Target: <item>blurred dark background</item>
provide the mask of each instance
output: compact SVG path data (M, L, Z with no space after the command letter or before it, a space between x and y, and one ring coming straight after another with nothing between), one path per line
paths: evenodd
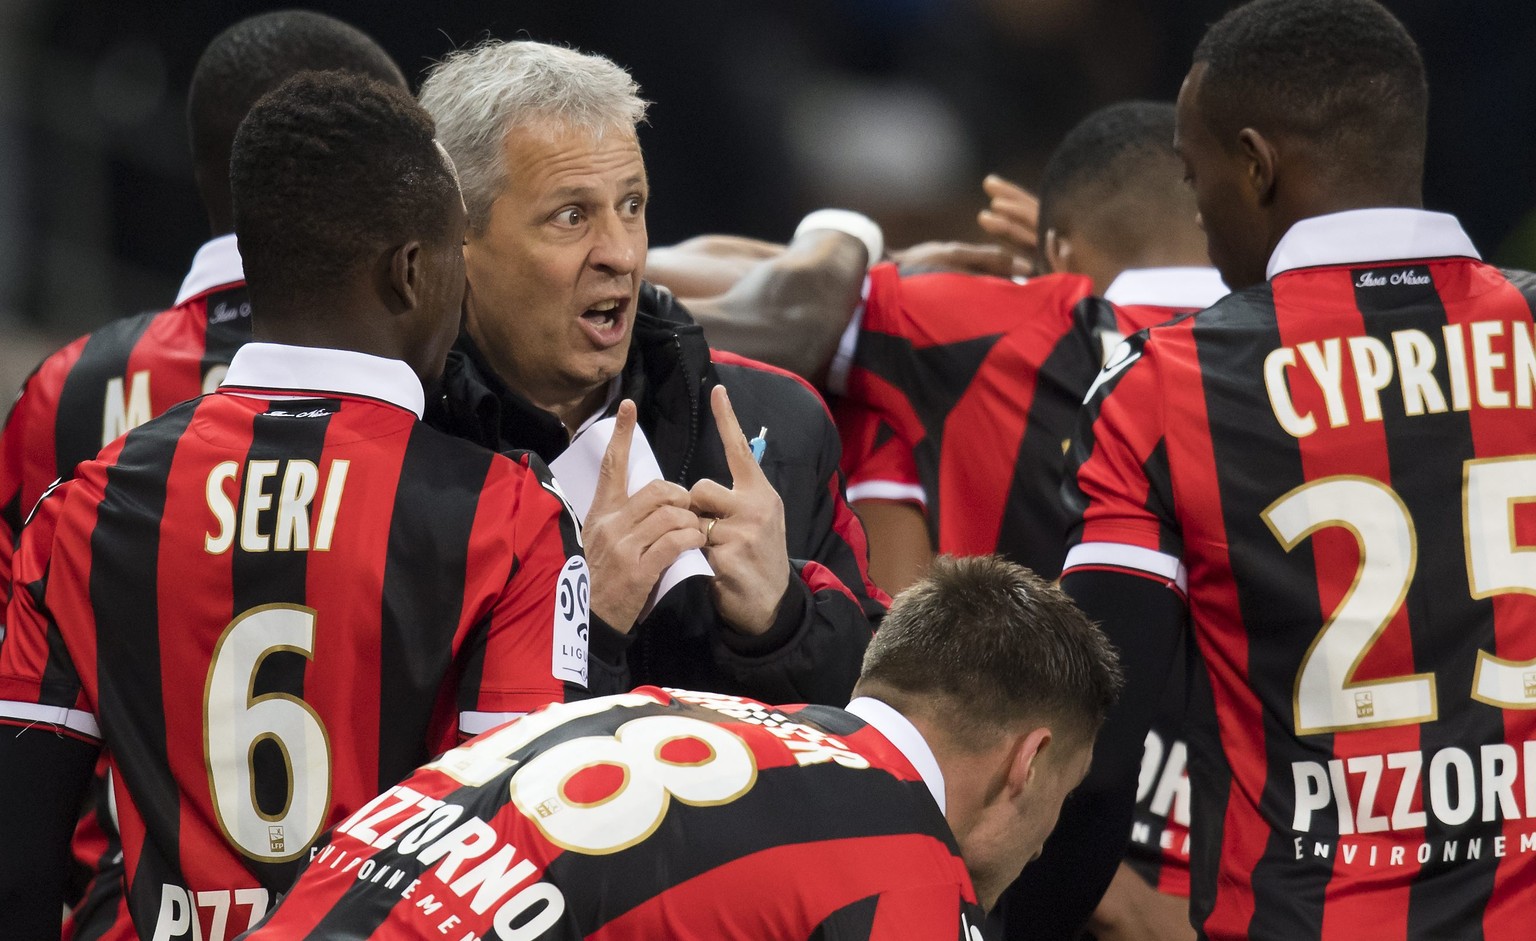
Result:
M757 0L446 0L411 4L336 0L308 4L363 28L393 54L415 86L436 57L484 38L527 36L603 53L631 70L654 105L642 136L654 193L649 219L653 245L704 232L728 232L784 240L805 211L829 204L861 209L881 221L893 246L931 238L974 238L982 175L996 171L1031 186L1054 140L1087 110L1126 97L1173 98L1203 27L1233 5L1229 0ZM201 47L220 30L244 16L297 3L0 0L0 378L10 390L50 347L116 316L168 305L208 227L193 189L183 116L186 86ZM1526 0L1391 0L1423 48L1433 92L1426 204L1458 214L1486 256L1516 266L1536 266L1536 63L1536 5Z

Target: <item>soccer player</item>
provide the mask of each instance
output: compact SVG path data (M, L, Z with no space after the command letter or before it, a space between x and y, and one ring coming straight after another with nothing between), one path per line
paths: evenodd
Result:
M214 37L199 59L190 86L187 114L195 177L213 237L199 249L171 309L121 319L71 343L45 360L25 383L0 436L0 600L9 595L12 551L23 520L46 488L122 434L180 402L217 388L235 351L250 339L250 307L233 229L228 178L231 143L240 120L256 99L304 68L349 70L406 89L405 78L386 52L361 31L330 17L307 11L283 11L246 18Z
M1536 912L1533 804L1536 683L1536 517L1536 350L1531 305L1536 277L1486 266L1453 217L1420 209L1427 93L1419 51L1399 22L1373 0L1258 0L1232 11L1206 32L1178 98L1178 141L1217 266L1235 292L1212 308L1134 337L1098 383L1073 444L1065 490L1075 521L1063 584L1123 649L1128 693L1105 727L1091 784L1065 817L1056 841L1082 851L1069 865L1075 889L1049 898L1054 910L1083 912L1110 862L1109 837L1125 827L1137 771L1132 757L1186 621L1202 656L1190 718L1194 801L1192 900L1196 927L1209 938L1528 938Z
M851 394L838 404L851 497L871 533L873 571L878 581L899 552L898 569L919 573L934 550L927 538L904 540L893 518L938 492L938 552L1000 552L1055 576L1065 553L1065 519L1058 497L1063 467L1062 444L1099 367L1127 334L1208 305L1227 292L1209 263L1193 197L1174 146L1174 108L1171 103L1133 101L1108 106L1085 117L1057 145L1041 177L1039 211L1041 268L1059 274L1022 285L951 275L876 279L865 312L865 331L850 377ZM1184 693L1181 673L1170 685L1147 735L1137 808L1125 873L1096 913L1092 927L1106 935L1138 923L1156 925L1161 937L1188 936L1188 794L1182 724ZM955 330L956 309L968 309L971 348L996 340L968 384L946 356L956 347L926 345L937 330ZM1013 906L1011 892L1004 916L1014 933L1046 916L1026 901ZM1013 451L998 442L998 428L1023 426L1023 444ZM938 460L919 474L911 439L921 460L935 451L929 428L940 441ZM1069 293L1040 290L1074 274ZM952 405L943 397L946 384L961 390ZM1015 207L999 206L998 219L1018 215ZM995 300L987 306L965 304L986 296ZM1080 297L1089 290L1114 304ZM907 413L920 421L885 420Z
M233 353L250 338L249 302L233 229L228 179L230 150L237 125L253 103L288 77L304 69L344 69L405 89L406 81L388 54L363 32L330 17L305 11L284 11L249 17L224 30L209 43L198 61L189 90L187 120L196 183L214 237L200 248L171 309L117 320L69 344L42 362L24 385L0 433L0 623L11 588L11 558L21 524L45 489L119 436L175 404L218 387ZM85 938L95 936L89 925L112 920L110 907L120 901L118 867L121 861L115 826L107 809L105 777L94 786L76 838L77 871L72 874L71 900L83 896L70 918Z
M427 79L420 96L462 174L469 215L465 328L427 421L496 449L524 446L553 463L588 426L612 414L623 397L632 399L661 476L625 499L588 511L583 534L593 574L594 647L604 662L628 662L635 683L655 682L750 695L773 701L845 703L885 595L866 583L864 533L842 496L836 431L820 398L791 375L710 349L682 306L645 283L647 175L635 130L646 109L629 74L606 59L534 41L490 43L449 56ZM640 616L666 568L688 549L703 549L714 576L686 578ZM729 387L729 403L713 390ZM754 441L749 452L738 426Z
M303 73L256 103L237 133L231 163L232 207L251 295L254 341L238 350L219 388L129 432L41 501L24 531L0 660L0 825L11 847L0 860L0 937L36 937L59 930L59 877L71 821L98 745L107 747L125 854L126 911L113 936L228 938L255 921L290 881L315 839L391 782L463 737L558 699L584 682L587 576L568 513L536 459L495 455L422 425L423 384L436 380L456 332L463 293L463 206L451 163L434 139L431 118L399 89L340 72Z
M303 69L344 69L405 89L406 81L388 54L363 32L330 17L306 11L284 11L249 17L224 30L210 42L199 59L190 84L187 118L196 184L214 237L200 248L171 309L121 319L71 343L41 363L23 387L0 434L0 623L11 588L11 558L22 522L46 488L122 434L173 405L218 387L233 353L250 338L249 301L233 228L228 179L231 144L238 124L255 100ZM110 907L120 901L120 847L107 805L105 777L95 785L76 838L77 871L72 876L71 899L84 896L71 914L71 926L92 938L97 922L111 923Z
M1041 268L1056 274L1023 282L950 273L904 276L892 265L873 270L866 302L831 373L844 449L849 496L872 533L874 563L913 577L933 551L966 554L1001 553L1051 578L1060 573L1066 524L1058 495L1064 450L1078 407L1104 360L1125 335L1214 301L1226 291L1209 263L1173 146L1172 105L1127 101L1090 114L1063 139L1048 164L1041 184ZM901 506L925 509L932 542L902 538ZM919 557L888 562L898 544ZM902 581L881 586L899 591Z
M978 939L985 907L1039 849L1064 799L1087 768L1096 728L1119 683L1114 652L1062 594L1020 566L990 557L940 561L929 576L896 602L868 649L853 701L846 707L767 705L741 697L653 688L549 709L502 727L433 762L340 825L254 939L473 936L529 939L648 938L771 941L817 939Z

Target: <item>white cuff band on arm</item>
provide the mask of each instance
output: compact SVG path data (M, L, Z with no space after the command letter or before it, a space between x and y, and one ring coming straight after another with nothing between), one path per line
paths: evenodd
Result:
M819 229L829 229L842 232L857 238L864 243L868 253L868 265L872 267L883 259L884 245L883 233L879 225L869 217L855 211L829 208L812 211L801 220L794 233L795 239L807 232Z

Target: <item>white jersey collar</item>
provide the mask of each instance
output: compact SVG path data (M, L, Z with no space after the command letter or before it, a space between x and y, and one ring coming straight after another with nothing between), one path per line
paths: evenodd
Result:
M946 813L945 785L943 775L937 760L919 730L904 716L885 702L871 697L856 697L845 707L846 711L862 719L895 746L918 772L936 802L941 813Z
M1215 268L1189 266L1130 269L1122 271L1104 291L1103 298L1113 304L1126 306L1139 305L1174 308L1202 309L1212 305L1230 291Z
M871 286L871 278L866 274L861 287L861 298L843 332L828 368L826 383L828 390L839 395L846 394L849 375L856 357L858 342L862 327Z
M190 300L214 288L243 281L244 277L242 261L237 246L236 235L228 234L210 240L200 247L195 256L190 270L183 282L176 298L175 306L180 306Z
M425 397L422 384L410 367L402 361L353 351L258 342L250 342L236 351L221 386L273 390L283 390L310 395L328 393L367 397L391 403L414 413L420 419L424 411Z
M1272 278L1288 270L1307 267L1450 257L1481 258L1455 217L1448 214L1409 208L1376 208L1345 211L1303 219L1294 224L1279 241L1268 263L1266 278Z

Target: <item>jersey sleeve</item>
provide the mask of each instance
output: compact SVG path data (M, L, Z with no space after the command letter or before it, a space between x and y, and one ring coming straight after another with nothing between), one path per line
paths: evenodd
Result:
M1186 588L1181 539L1174 515L1171 483L1168 472L1156 359L1147 349L1148 335L1143 331L1117 347L1088 392L1068 454L1061 494L1068 512L1068 549L1063 572L1093 569L1120 571L1176 585L1181 594Z
M1112 877L1130 837L1140 760L1150 719L1167 680L1184 621L1184 572L1166 465L1156 360L1147 351L1147 334L1140 333L1118 347L1090 389L1069 451L1062 493L1069 514L1068 551L1061 586L1117 647L1126 679L1120 697L1098 734L1091 771L1066 805L1041 855L1008 890L1003 912L1010 931L1027 930L1039 938L1075 939Z
M83 339L71 344L43 361L27 380L18 394L0 434L0 611L12 587L12 560L23 522L47 486L60 475L56 463L54 432L63 380L79 356L84 343Z
M498 459L490 472L476 527L493 535L493 544L508 539L513 559L510 575L495 593L482 629L467 651L470 663L459 691L460 733L467 737L547 704L579 695L587 688L590 579L574 514L544 463L531 452L511 452L506 460Z
M838 402L834 414L843 452L841 465L846 479L846 497L851 504L863 500L884 500L908 503L926 509L927 497L919 477L912 446L879 408L848 399Z
M60 733L94 744L100 741L100 729L60 629L46 603L49 564L57 522L72 486L66 483L47 492L25 526L15 559L15 590L7 608L4 631L0 636L0 724L28 727L42 723L51 725Z

